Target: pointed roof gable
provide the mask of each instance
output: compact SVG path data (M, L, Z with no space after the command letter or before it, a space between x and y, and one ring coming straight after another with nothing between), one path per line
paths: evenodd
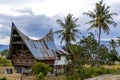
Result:
M13 22L12 24L11 36L10 45L10 54L12 54L11 47L13 46L12 43L13 32L17 32L18 34L21 38L29 50L36 59L41 60L53 60L58 59L56 52L57 52L57 49L55 45L53 37L53 33L51 29L48 33L49 34L47 34L42 38L38 40L33 40L28 37L16 28L15 24Z
M13 39L12 41L13 37L14 34L15 36L15 32L18 36L19 34L19 36L25 44L26 46L34 57L35 59L40 60L53 60L58 59L57 53L65 55L69 55L70 54L61 48L55 45L53 37L53 33L52 29L42 38L37 40L33 40L24 34L20 31L19 32L19 28L18 30L17 28L13 22L12 21L11 36L10 41L9 54L8 58L10 58L12 53L15 51L12 50L12 46L14 46L12 43Z

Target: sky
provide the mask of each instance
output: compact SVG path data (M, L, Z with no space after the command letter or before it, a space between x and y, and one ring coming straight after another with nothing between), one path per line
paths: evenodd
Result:
M21 32L22 32L28 36L35 39L44 37L44 35L48 33L51 28L55 31L61 29L59 25L56 22L57 19L61 19L63 20L66 15L70 13L73 14L74 17L79 18L79 21L76 23L80 25L78 28L82 34L80 34L86 36L87 34L87 30L89 26L84 24L89 20L89 17L85 15L83 15L84 12L88 12L88 10L93 10L96 2L101 1L99 0L18 0L0 0L0 44L3 44L8 45L10 41L11 27L12 22L14 22L17 28L21 30ZM109 26L111 30L109 35L102 33L101 38L103 40L108 40L112 38L120 37L120 26L120 11L119 7L120 3L120 0L103 0L106 5L111 6L110 11L110 12L114 12L118 14L117 16L113 16L114 20L117 24L117 26L115 29L113 26ZM60 39L58 39L56 34L54 35L55 43L59 45L60 45ZM93 32L95 31L90 31Z

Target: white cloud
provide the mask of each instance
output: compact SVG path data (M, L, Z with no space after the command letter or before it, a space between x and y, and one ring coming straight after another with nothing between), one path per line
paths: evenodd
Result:
M120 0L105 0L105 2L109 5L115 5L120 3Z
M33 9L31 10L35 13L34 14L38 15L43 14L49 16L53 16L55 15L60 14L67 15L65 14L71 13L75 15L76 16L81 16L82 13L88 11L88 10L92 10L95 5L96 1L97 2L101 0L94 0L90 1L86 0L28 0L30 1L23 0L19 1L15 0L13 1L9 1L5 3L5 1L1 0L3 1L0 1L1 2L0 9L0 13L2 13L14 15L22 15L19 13L17 13L12 10L15 9L21 9L28 8ZM105 0L104 2L108 5L113 6L117 4L120 4L120 0ZM2 4L3 2L3 6Z
M2 23L1 25L0 23L0 29L4 28L3 27Z
M81 26L80 29L81 32L86 35L85 31L86 31L89 25L83 25L88 21L88 17L82 15L83 12L87 12L89 10L93 10L94 7L96 2L101 1L99 0L89 0L91 1L85 0L28 0L30 1L24 0L19 0L21 1L15 0L10 1L6 0L0 0L0 36L5 37L5 38L4 39L0 39L1 40L0 43L4 43L4 41L6 45L7 41L9 42L7 37L5 36L9 36L7 35L10 34L10 30L11 22L14 21L16 25L19 25L16 27L21 27L21 31L22 30L29 34L37 35L36 37L40 36L41 34L41 32L43 36L43 32L46 33L47 33L47 29L48 31L51 27L55 29L53 30L57 30L58 28L58 26L55 21L57 19L66 16L66 14L70 13L74 15L75 17L79 17L80 19L79 23L78 24L80 23ZM120 0L104 0L104 1L106 4L111 6L111 11L114 12L120 13L119 4L120 6ZM109 35L111 36L107 36L102 34L102 37L100 38L110 38L118 36L120 36L119 33L119 29L120 29L119 27L115 29L113 27L111 30L112 34ZM115 21L117 21L119 23L118 26L120 25L120 19L119 14L116 18L115 16ZM34 28L35 32L30 33L32 32ZM40 30L42 29L42 32ZM59 42L57 41L56 41L57 43ZM4 25L4 29L3 27ZM38 34L39 32L40 34Z
M33 11L34 12L37 14L44 14L48 16L52 16L57 14L61 14L61 13L66 15L66 14L70 13L78 15L81 15L81 12L83 12L91 8L92 8L92 4L90 2L90 5L87 1L79 0L47 0L43 2L29 3L26 5L29 6Z
M6 37L4 38L0 38L0 44L8 45L10 40L10 37Z
M88 10L92 9L93 5L94 2L95 4L96 0L91 1L93 2L89 2L86 0L33 0L27 1L23 0L19 3L18 4L17 0L14 0L16 1L12 3L10 2L6 3L5 5L5 3L2 5L0 5L0 10L3 10L1 11L0 12L1 13L2 13L14 15L19 15L19 14L12 11L11 9L19 9L28 8L32 9L34 13L38 15L39 14L43 14L49 16L53 16L59 14L65 14L65 15L69 13L71 13L77 15L82 15L80 14ZM8 4L9 3L9 6Z

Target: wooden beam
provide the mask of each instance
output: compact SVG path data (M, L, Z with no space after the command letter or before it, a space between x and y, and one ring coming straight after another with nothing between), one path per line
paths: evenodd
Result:
M11 37L20 37L20 35L16 35L16 34Z
M10 42L13 44L24 44L24 42L19 42L21 41L17 42L19 41L15 42Z

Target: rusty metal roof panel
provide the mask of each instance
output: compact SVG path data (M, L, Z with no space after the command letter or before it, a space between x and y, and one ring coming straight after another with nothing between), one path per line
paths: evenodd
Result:
M47 47L55 50L57 50L56 46L55 46L54 42L50 41L45 43L49 46Z
M19 32L22 37L22 38L29 49L35 58L41 60L48 60L52 59L50 60L58 59L57 55L56 51L57 53L57 49L54 42L53 37L52 31L50 31L46 36L41 39L37 40L33 40L29 38L26 37L23 33Z
M57 51L59 54L68 55L69 55L69 53L61 48L62 47L56 46L57 47Z

